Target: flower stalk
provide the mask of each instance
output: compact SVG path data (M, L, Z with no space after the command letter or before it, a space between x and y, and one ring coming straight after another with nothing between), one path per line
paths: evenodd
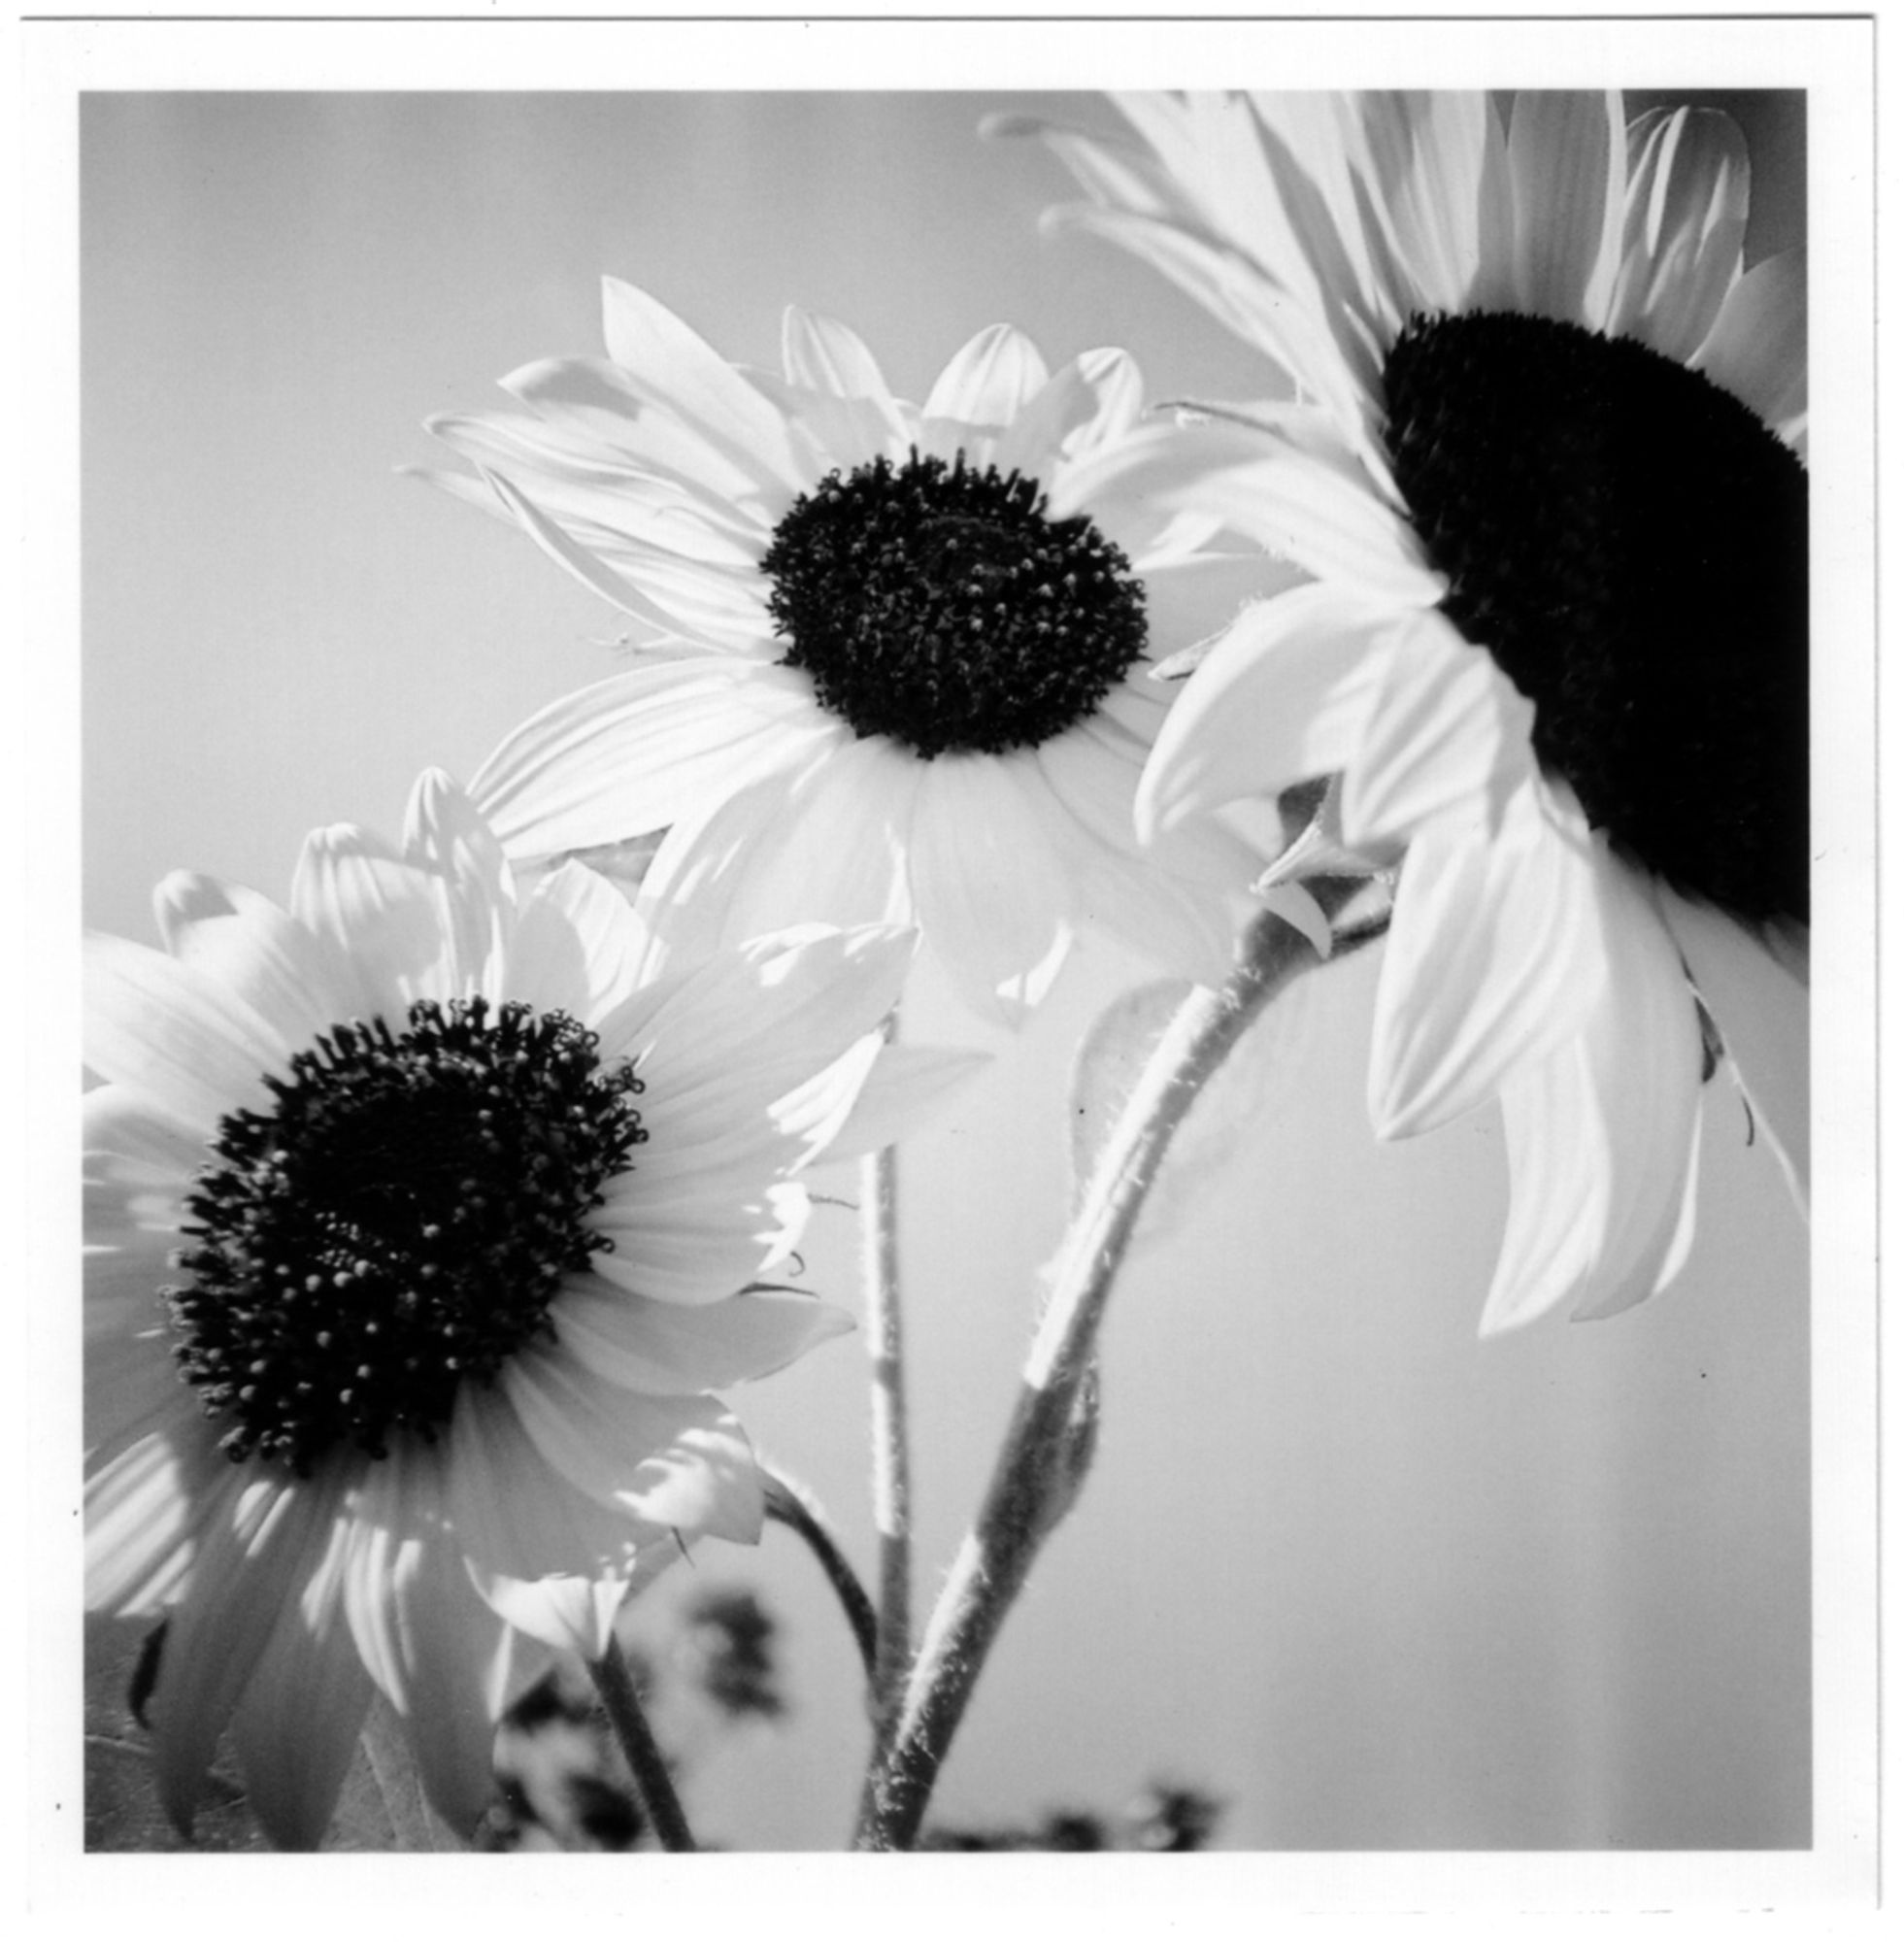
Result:
M888 1146L861 1161L861 1240L871 1380L872 1504L879 1557L878 1619L871 1696L875 1732L872 1759L877 1763L889 1744L912 1653L912 1517L910 1460L898 1263L897 1152ZM897 1014L889 1015L883 1029L888 1044L897 1036Z
M698 1851L663 1756L642 1710L634 1685L618 1647L612 1642L606 1653L586 1662L606 1714L626 1761L638 1802L663 1847L673 1854Z
M869 1595L806 1489L785 1474L763 1467L766 1517L791 1529L809 1548L833 1589L851 1628L871 1689L878 1675L879 1619Z
M1319 961L1310 944L1279 918L1265 911L1246 931L1232 974L1221 989L1193 988L1158 1043L1098 1160L1055 1262L1052 1293L1029 1352L1011 1425L978 1519L964 1539L929 1623L885 1758L875 1760L862 1800L857 1847L867 1850L907 1849L914 1844L936 1778L994 1638L1046 1537L1072 1505L1088 1464L1095 1425L1093 1372L1096 1334L1141 1211L1174 1137L1200 1092L1268 1003L1301 972ZM1341 907L1355 887L1325 878L1309 884L1325 913Z

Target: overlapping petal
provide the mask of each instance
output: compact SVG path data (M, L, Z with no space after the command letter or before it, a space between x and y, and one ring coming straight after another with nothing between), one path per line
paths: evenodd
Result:
M87 1600L105 1611L171 1618L153 1714L160 1796L183 1827L227 1725L267 1832L283 1846L314 1846L323 1831L374 1686L402 1719L435 1810L467 1833L490 1799L492 1736L503 1707L553 1647L605 1651L619 1604L699 1534L755 1539L763 1501L747 1437L711 1389L770 1374L851 1325L844 1314L805 1294L758 1286L797 1239L806 1196L786 1179L852 1122L915 945L908 931L814 926L743 946L732 940L723 884L706 886L685 942L669 938L666 906L639 910L578 863L561 864L524 892L474 801L434 773L414 791L400 853L350 825L318 833L305 849L288 910L207 878L170 878L158 901L170 954L95 939L88 996L94 1067L107 1082L87 1098ZM398 1056L413 1001L476 998L561 1014L593 1034L594 1056L640 1067L654 1136L605 1182L585 1221L601 1271L563 1273L549 1311L553 1339L517 1346L490 1386L463 1384L434 1442L406 1424L316 1446L297 1469L253 1450L228 1461L216 1391L191 1388L172 1353L188 1312L157 1291L197 1272L178 1252L182 1228L217 1220L196 1204L212 1141L234 1111L273 1112L267 1080L351 1019L379 1021L384 1056ZM971 1067L920 1050L913 1068L882 1076L874 1116L885 1137Z
M920 753L897 732L859 731L772 632L775 590L763 565L795 500L877 461L901 470L919 455L1029 481L1052 522L1086 517L1135 564L1180 574L1182 598L1159 602L1171 630L1151 647L1165 653L1221 621L1194 569L1220 563L1215 519L1178 507L1115 454L1133 440L1170 470L1176 426L1144 427L1142 377L1121 351L1090 350L1052 372L1032 341L1005 323L981 331L952 356L919 406L893 395L871 349L843 322L793 309L784 318L781 374L738 370L650 294L609 284L610 362L563 360L527 367L507 382L534 419L461 416L434 426L479 472L480 491L565 569L643 624L637 667L547 707L508 737L478 775L473 792L513 858L529 862L667 830L650 878L660 895L696 897L718 885L735 922L751 930L805 921L916 921L978 1011L1019 1019L1051 985L1078 922L1108 911L1127 930L1144 912L1191 909L1194 933L1177 953L1178 924L1143 921L1145 948L1202 973L1213 959L1205 892L1150 881L1177 866L1086 823L1083 845L1016 742ZM1435 588L1391 519L1366 519L1334 479L1306 472L1278 486L1300 558L1388 559L1392 575L1425 601ZM1040 729L1046 747L1118 721L1151 741L1169 697L1142 698L1148 663L1140 659L1069 727ZM1019 767L977 792L934 773L952 759ZM1013 826L953 828L941 804L953 794ZM1054 839L1082 859L1072 885L1052 865ZM1238 507L1258 508L1255 481L1238 480Z
M1789 950L1659 887L1589 831L1569 787L1536 759L1534 705L1452 623L1382 447L1378 372L1409 317L1509 311L1638 340L1662 356L1704 372L1802 451L1806 398L1803 255L1742 265L1749 184L1744 142L1729 117L1696 108L1647 114L1627 127L1617 94L1520 92L1506 117L1482 94L1122 98L1138 146L1031 123L1092 198L1081 219L1159 269L1297 382L1299 401L1201 406L1209 421L1169 443L1153 428L1088 463L1090 487L1201 511L1304 570L1316 584L1271 595L1165 671L1187 679L1152 748L1135 801L1141 833L1173 841L1234 803L1327 775L1337 840L1369 864L1402 863L1378 1001L1370 1075L1370 1113L1384 1134L1417 1132L1498 1095L1506 1115L1515 1190L1486 1324L1491 1331L1563 1305L1592 1316L1646 1298L1673 1277L1691 1243L1700 1088L1695 985L1754 1111L1802 1194L1805 1139L1805 997Z

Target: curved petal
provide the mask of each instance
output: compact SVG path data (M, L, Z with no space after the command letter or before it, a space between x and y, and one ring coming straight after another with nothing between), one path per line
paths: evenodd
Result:
M1451 313L1465 308L1481 267L1483 215L1489 176L1503 170L1506 160L1486 95L1475 91L1436 90L1399 95L1366 94L1359 98L1362 132L1373 175L1374 208L1392 222L1398 255L1411 276L1415 308Z
M443 990L429 994L445 998L481 992L495 1001L501 998L503 955L516 896L500 845L470 798L444 771L432 769L418 778L406 811L403 860L424 872L437 905L437 921L444 941Z
M252 1474L203 1529L188 1590L171 1619L153 1711L153 1752L158 1793L168 1815L183 1831L189 1831L198 1797L219 1738L262 1660L285 1605L296 1599L320 1563L338 1503L335 1486Z
M501 1386L541 1456L584 1495L643 1522L749 1544L757 1542L764 1515L762 1489L753 1455L736 1420L712 1396L657 1397L640 1395L602 1380L576 1358L558 1350L519 1354L505 1368Z
M1497 829L1508 796L1535 772L1531 744L1534 709L1486 652L1471 646L1437 612L1419 615L1399 629L1386 680L1362 731L1362 748L1347 767L1341 798L1342 834L1351 848L1371 851L1400 840L1448 812L1485 806L1489 830Z
M1667 923L1716 1021L1741 1085L1779 1157L1801 1211L1809 1213L1810 1089L1810 1006L1807 981L1776 953L1725 915L1662 888L1660 895Z
M932 1121L949 1101L992 1062L989 1055L970 1050L895 1045L882 1050L856 1093L851 1111L826 1144L828 1158L852 1157L880 1151Z
M643 886L639 907L653 924L662 966L701 962L720 949L803 923L891 924L911 921L904 870L917 794L929 766L885 738L839 737L822 747L798 774L734 789L706 820L677 826L662 844Z
M1768 425L1777 428L1805 415L1808 397L1806 259L1803 249L1795 249L1761 260L1730 288L1710 334L1691 360L1692 366L1752 407Z
M326 986L323 956L312 936L275 902L244 887L195 873L175 871L162 881L154 892L154 912L168 952L236 996L271 1026L286 1048L303 1044L338 1020L338 1008Z
M174 1378L164 1394L139 1397L121 1390L115 1418L109 1419L88 1453L85 1490L85 1600L87 1608L117 1616L152 1615L175 1600L187 1581L201 1526L217 1518L245 1482L197 1429L196 1412ZM146 1423L129 1420L143 1400L150 1412Z
M1013 1026L1042 999L1071 945L1073 894L1045 823L1034 758L947 754L933 761L919 799L910 867L922 934L942 956L968 1005Z
M1516 96L1508 132L1508 163L1514 189L1519 307L1534 315L1597 329L1604 327L1619 263L1624 199L1625 133L1619 94L1528 90Z
M1631 335L1676 362L1686 362L1706 339L1740 271L1749 202L1749 162L1743 135L1731 117L1718 111L1686 109L1647 115L1629 130L1629 163L1621 263L1606 326L1609 335Z
M1143 405L1143 381L1134 360L1118 349L1087 351L1059 369L1011 421L997 442L993 458L1002 473L1014 470L1049 479L1056 462L1086 453L1135 426Z
M451 1526L446 1505L444 1452L407 1442L371 1465L351 1506L353 1519L344 1560L343 1591L346 1617L365 1667L403 1720L431 1806L466 1839L493 1798L493 1735L512 1685L521 1643L479 1596L463 1564L463 1531Z
M1273 795L1287 785L1339 771L1356 759L1407 617L1342 586L1307 586L1247 610L1202 661L1163 723L1134 798L1135 826L1146 840L1244 796Z
M378 837L353 825L342 824L315 832L307 839L293 877L291 909L300 923L316 938L327 960L326 982L345 1008L344 1017L369 1020L381 1016L399 1022L414 997L445 995L449 957L436 896L426 872L399 860Z
M647 395L663 400L671 411L692 423L733 462L762 481L799 490L803 481L785 420L735 368L675 314L648 293L614 278L603 279L604 337L610 356Z
M597 1658L611 1644L615 1619L631 1586L646 1574L646 1553L667 1560L669 1541L658 1527L642 1525L616 1509L596 1504L558 1474L537 1451L513 1404L497 1390L465 1391L451 1426L447 1500L464 1559L463 1590L482 1599L490 1623L497 1617L543 1647Z
M343 1615L343 1568L351 1526L347 1518L333 1521L321 1557L300 1595L286 1602L233 1720L234 1743L250 1804L276 1848L315 1850L328 1825L374 1691Z
M1099 500L1203 512L1323 581L1338 581L1397 606L1430 606L1441 598L1445 583L1425 563L1413 532L1360 472L1318 457L1283 439L1237 423L1152 423L1065 472L1062 495L1052 494L1053 517L1090 508Z
M472 783L472 793L510 855L535 857L610 843L701 815L729 792L774 771L791 767L832 732L803 678L743 662L674 659L647 664L563 697L534 715L503 740Z
M240 1108L262 1110L270 1105L263 1075L284 1069L287 1050L282 1038L253 1009L194 967L129 941L94 933L84 943L86 1063L105 1080L126 1089L194 1132L209 1136L227 1113Z
M853 1319L844 1311L802 1293L763 1289L702 1307L661 1303L581 1280L568 1286L551 1313L558 1340L569 1356L613 1385L651 1396L693 1395L774 1373L827 1339L852 1330Z
M1381 1138L1403 1137L1444 1122L1491 1097L1510 1071L1544 1060L1602 1001L1609 971L1607 882L1618 871L1573 806L1550 802L1539 780L1529 780L1508 798L1497 832L1488 832L1483 812L1450 813L1414 838L1403 865L1378 994L1369 1080L1369 1112Z
M957 443L958 433L977 427L1006 427L1049 383L1049 372L1034 343L1010 325L997 324L981 331L955 353L935 382L922 407L921 440L936 431Z
M544 1010L560 1009L591 1025L638 990L651 943L649 929L607 877L581 862L568 861L542 876L524 905L509 949L508 994Z
M1581 1318L1609 1315L1658 1292L1683 1262L1688 1243L1700 1102L1700 1032L1683 970L1648 889L1632 872L1609 859L1599 873L1601 925L1609 972L1579 1026L1548 1055L1509 1074L1501 1088L1512 1199L1502 1250L1482 1323L1482 1333L1492 1334L1570 1302Z

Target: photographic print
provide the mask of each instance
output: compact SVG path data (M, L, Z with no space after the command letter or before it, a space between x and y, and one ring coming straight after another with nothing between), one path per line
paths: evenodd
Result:
M1872 1718L1872 808L1868 22L1435 22L125 23L45 48L37 125L65 151L73 521L50 654L77 667L75 1043L87 1078L51 1192L84 1157L84 1211L42 1255L71 1312L59 1570L75 1681L64 1856L616 1854L694 1903L668 1855L769 1856L976 1855L1101 1896L1133 1853L1197 1855L1139 1892L1306 1905L1773 1905L1868 1892Z

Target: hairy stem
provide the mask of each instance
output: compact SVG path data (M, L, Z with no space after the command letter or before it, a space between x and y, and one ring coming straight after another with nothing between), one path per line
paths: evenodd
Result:
M1015 1414L984 1504L961 1547L931 1618L885 1758L876 1761L864 1793L857 1843L863 1849L906 1849L915 1842L933 1785L994 1637L1046 1536L1063 1515L1082 1482L1094 1423L1086 1380L1103 1311L1143 1205L1172 1140L1205 1085L1274 995L1319 959L1307 942L1280 919L1264 912L1245 934L1234 972L1221 990L1193 989L1156 1046L1099 1159L1057 1256L1053 1289L1023 1372ZM1351 888L1319 879L1310 886L1326 911L1341 906Z
M602 1657L587 1662L596 1690L630 1770L638 1802L664 1848L671 1852L696 1852L696 1846L659 1747L650 1728L619 1648L612 1643Z
M773 1469L766 1469L766 1516L791 1529L808 1545L832 1587L851 1626L871 1690L876 1679L879 1623L873 1603L809 1493L802 1486Z
M888 1147L861 1162L862 1265L871 1375L872 1500L879 1554L879 1615L872 1692L875 1732L873 1758L879 1760L889 1742L912 1654L912 1523L911 1485L897 1249L896 1153ZM885 1027L888 1041L896 1034L896 1017Z

